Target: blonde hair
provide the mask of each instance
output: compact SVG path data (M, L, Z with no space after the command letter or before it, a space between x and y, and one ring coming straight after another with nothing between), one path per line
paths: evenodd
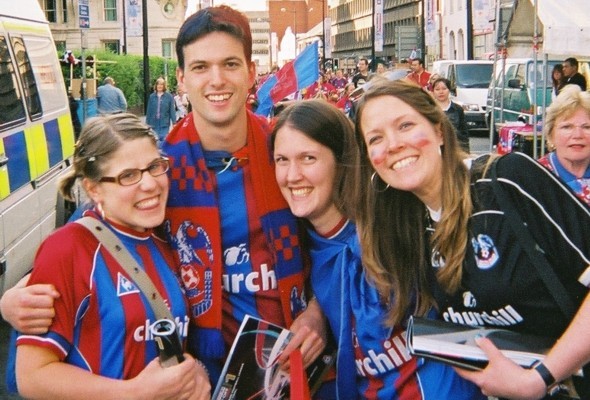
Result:
M472 210L469 173L462 160L467 156L460 149L451 123L430 95L417 86L399 80L378 82L369 88L359 102L356 123L357 142L361 150L361 166L360 181L351 184L364 189L358 191L359 197L351 199L357 206L355 215L362 249L363 261L368 277L373 281L384 301L390 305L388 323L403 323L409 314L425 315L435 305L431 291L429 254L425 250L430 248L445 258L445 266L437 271L437 278L446 292L453 293L459 288L462 276L462 266L468 239L468 222ZM426 207L413 193L388 187L382 190L385 185L375 174L376 182L372 181L373 169L369 158L360 123L369 100L386 96L392 96L406 103L418 112L434 126L440 127L443 135L442 158L442 215L428 246L425 237L425 231L428 223ZM380 189L373 188L375 183L379 183ZM372 102L372 107L382 102Z
M167 84L165 79L161 77L160 77L158 78L157 78L154 84L153 90L156 91L157 91L157 88L158 84L163 84L164 86L164 91L167 91Z
M559 94L547 110L543 128L543 132L549 143L553 146L554 131L556 120L559 118L569 118L580 108L584 109L589 116L590 114L590 93L586 91L582 91L578 85L570 84L565 86L561 89Z

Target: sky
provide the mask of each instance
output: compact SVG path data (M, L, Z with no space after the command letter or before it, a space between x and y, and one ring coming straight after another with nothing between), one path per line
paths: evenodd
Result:
M223 4L229 5L233 7L242 11L263 11L267 9L266 7L267 0L231 0L227 1L223 0L208 0L214 4L215 6ZM193 11L189 13L195 12L198 8L199 0L188 0L188 9Z

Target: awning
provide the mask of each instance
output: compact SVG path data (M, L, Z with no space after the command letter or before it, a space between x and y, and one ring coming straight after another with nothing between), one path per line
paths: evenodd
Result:
M570 56L585 57L590 56L590 9L588 0L537 0L538 17L542 24L543 28L543 46L542 51L547 54L566 57ZM535 0L530 0L531 4L534 4Z

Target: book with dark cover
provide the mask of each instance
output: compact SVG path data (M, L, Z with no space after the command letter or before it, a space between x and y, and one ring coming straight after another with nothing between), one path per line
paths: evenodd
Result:
M244 319L237 334L212 397L216 400L225 400L236 399L241 400L260 399L271 400L288 399L290 395L290 378L289 373L281 369L278 362L278 358L294 334L289 330L260 319L247 315ZM310 366L306 370L311 395L319 387L324 377L334 362L335 358L335 351L333 347L328 346L322 355Z
M538 362L543 360L547 351L554 345L555 339L523 334L505 329L485 327L474 327L418 317L411 317L408 324L407 335L407 342L410 353L416 356L432 359L463 368L473 370L479 370L485 368L488 362L486 354L475 343L475 337L488 337L505 356L524 368L531 368Z

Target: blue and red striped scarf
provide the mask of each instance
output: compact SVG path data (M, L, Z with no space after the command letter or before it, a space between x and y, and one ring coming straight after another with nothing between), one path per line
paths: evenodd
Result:
M170 189L165 226L168 238L179 258L181 276L186 290L192 321L199 329L196 350L199 356L205 358L224 358L225 350L221 332L222 322L222 284L223 262L220 216L213 173L207 169L201 142L191 113L175 126L166 139L162 149L170 159ZM248 132L247 147L257 213L270 250L274 256L274 267L285 321L289 326L297 314L305 308L303 262L296 221L291 213L275 182L274 168L269 149L269 127L265 120L248 112ZM245 207L242 203L236 207Z

